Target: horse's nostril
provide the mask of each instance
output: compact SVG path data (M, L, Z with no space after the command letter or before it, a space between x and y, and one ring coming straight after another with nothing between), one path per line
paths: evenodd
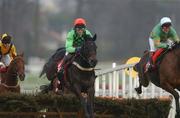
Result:
M23 74L23 78L25 78L25 74Z
M24 80L25 76L25 74L21 74L20 76L19 74L19 78L21 78L21 80Z
M91 66L95 67L97 63L97 62L96 58L95 60L90 60Z

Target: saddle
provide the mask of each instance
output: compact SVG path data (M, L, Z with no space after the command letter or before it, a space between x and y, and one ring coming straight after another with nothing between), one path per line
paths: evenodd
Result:
M153 63L156 67L159 67L161 63L161 62L164 57L169 51L168 49L161 49L163 48L159 49L153 54L151 58Z

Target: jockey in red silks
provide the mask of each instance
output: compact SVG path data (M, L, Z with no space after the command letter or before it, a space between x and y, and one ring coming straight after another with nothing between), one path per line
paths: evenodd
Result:
M0 68L0 73L3 73L7 71L7 68L12 60L16 57L14 56L17 56L16 48L14 44L12 43L12 39L10 35L9 37L9 35L5 33L5 34L2 35L0 42L0 63L1 61Z
M173 44L176 42L180 42L180 41L177 34L175 30L172 26L172 23L170 18L168 17L163 17L162 19L161 17L160 23L157 24L153 29L150 35L149 41L150 49L150 56L149 60L146 65L145 68L145 72L146 72L154 67L155 62L158 56L162 53L165 48L167 48L171 49Z

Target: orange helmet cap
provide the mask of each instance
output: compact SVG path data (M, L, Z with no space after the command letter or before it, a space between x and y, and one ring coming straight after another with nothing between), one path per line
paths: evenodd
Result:
M74 25L74 26L78 25L82 25L86 26L86 22L85 19L81 18L77 18L76 20L75 18Z

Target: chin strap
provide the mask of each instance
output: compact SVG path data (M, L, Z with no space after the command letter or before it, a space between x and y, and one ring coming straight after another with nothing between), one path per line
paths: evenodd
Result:
M73 61L72 64L74 65L79 69L83 71L93 71L95 69L93 68L85 68L78 64L77 62Z

